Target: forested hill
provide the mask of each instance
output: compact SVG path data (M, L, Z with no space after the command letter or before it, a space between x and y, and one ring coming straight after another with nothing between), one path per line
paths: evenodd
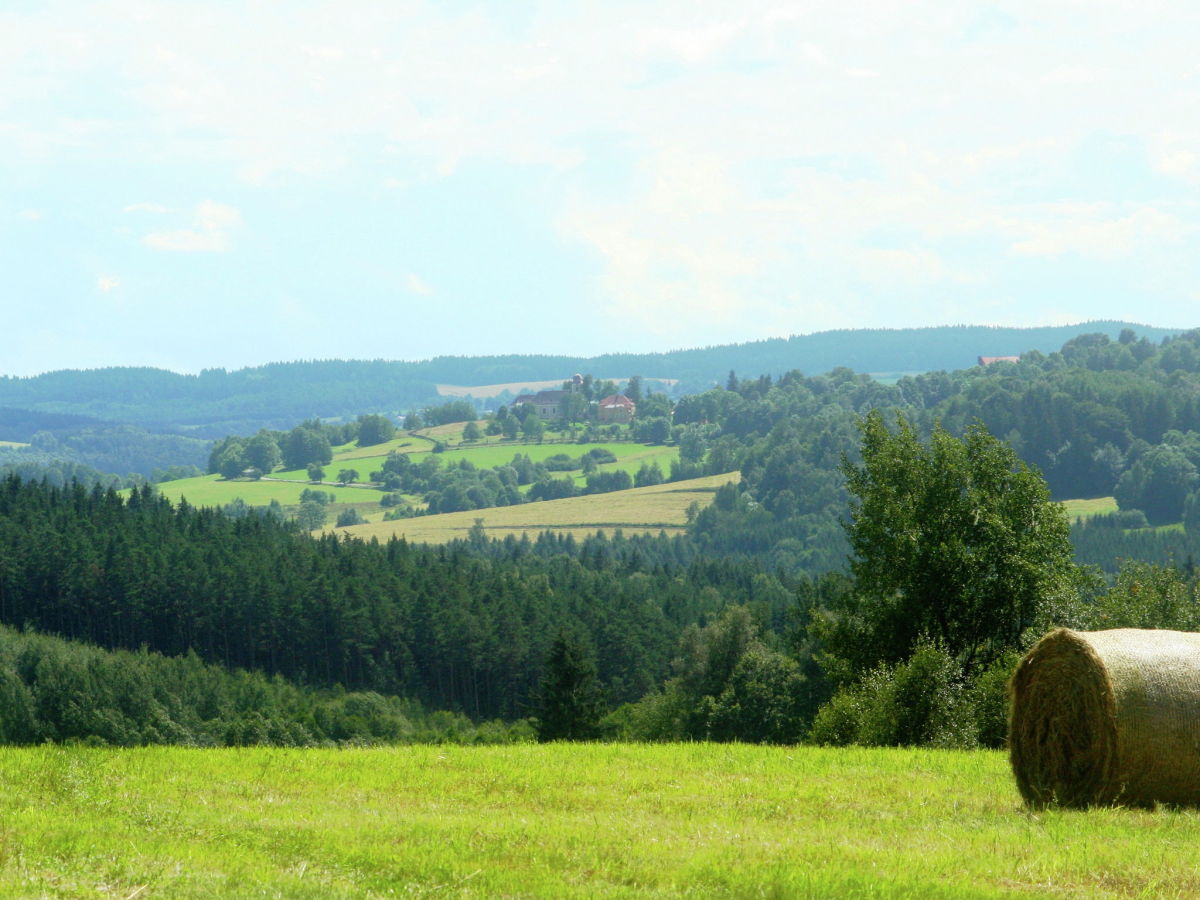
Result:
M729 345L646 354L609 354L591 358L543 355L440 357L419 362L334 360L276 363L238 370L210 369L191 376L148 367L56 371L33 377L0 376L0 408L83 416L155 430L182 430L196 437L211 438L263 428L285 429L312 417L335 419L367 412L399 413L437 400L437 384L478 385L567 378L574 372L592 372L608 377L678 378L682 393L698 392L725 381L731 369L744 376L775 375L794 370L816 375L841 367L872 373L952 370L973 367L978 356L1018 355L1031 349L1050 353L1078 334L1101 333L1115 339L1128 323L1096 322L1076 325L1025 329L978 326L844 330ZM1174 330L1133 325L1139 336L1157 342ZM5 433L0 439L28 440L31 433ZM14 413L0 414L0 430Z
M696 392L723 381L731 369L744 376L776 375L795 370L815 376L842 367L869 373L949 371L975 366L978 356L1015 356L1033 349L1049 354L1080 334L1102 333L1115 340L1126 327L1154 342L1180 331L1112 321L1099 321L1072 325L1029 328L960 325L921 328L834 330L751 342L645 354L608 354L595 357L535 356L440 357L414 364L415 370L426 381L463 385L494 384L559 377L562 373L589 372L611 376L638 374L652 378L675 378Z
M352 416L362 412L400 412L437 400L436 386L415 371L412 363L332 360L276 363L233 371L210 369L193 376L152 368L119 367L90 370L61 370L26 378L0 376L0 407L8 407L0 417L0 431L18 410L94 417L112 423L126 423L157 430L181 430L199 437L211 438L262 428L288 428L307 418ZM29 434L5 434L8 440L28 440ZM36 423L43 429L54 430L43 423Z

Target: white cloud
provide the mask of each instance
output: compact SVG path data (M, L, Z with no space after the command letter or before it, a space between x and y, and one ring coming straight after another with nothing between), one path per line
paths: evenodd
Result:
M1079 86L1095 84L1103 80L1102 73L1090 67L1079 65L1060 65L1043 75L1041 81L1047 85L1064 86Z
M157 214L164 214L174 212L170 208L160 204L151 202L140 202L127 205L123 208L123 212L127 213L138 212L143 212Z
M431 296L434 292L433 288L424 280L414 273L409 272L404 275L404 283L405 289L411 293L422 296Z
M364 2L353 17L332 0L300 5L160 4L147 0L98 0L85 31L69 12L0 13L0 166L21 159L49 169L62 160L116 158L128 167L227 180L230 206L208 203L142 239L155 249L198 252L227 251L240 222L241 191L361 189L421 187L436 204L441 181L461 183L484 166L520 168L540 188L521 202L599 260L602 307L630 316L648 330L688 340L679 325L705 319L753 332L783 326L803 308L808 331L858 316L860 325L902 312L919 322L922 310L897 310L893 288L962 287L966 268L949 244L987 243L1001 249L988 271L1081 255L1146 271L1153 252L1187 254L1200 216L1185 196L1122 199L1124 170L1083 184L1073 179L1092 138L1117 135L1148 147L1149 166L1189 184L1200 184L1200 133L1195 127L1196 21L1122 0L1096 0L1082 17L1077 0L1013 0L1004 11L924 0L840 4L747 0L735 6L674 0L650 4L531 4L515 16L510 5ZM622 169L619 186L586 177L592 166ZM390 277L416 294L425 283L401 268ZM168 216L172 210L150 202L129 204L125 211ZM384 202L403 203L397 189Z
M1015 253L1031 256L1054 257L1070 253L1092 258L1113 259L1128 256L1143 247L1160 248L1164 245L1177 244L1197 229L1176 216L1146 205L1123 215L1102 204L1055 204L1047 207L1035 221L1028 221L1017 226L1026 234L1012 245Z
M120 284L119 280L115 277L111 275L100 275L97 280L97 289L103 293L108 293L117 288Z
M869 248L859 252L860 267L859 273L862 278L885 287L910 287L938 283L952 276L941 255L930 251L886 248Z
M223 252L230 248L230 234L242 225L241 214L236 208L206 200L198 204L191 228L169 231L153 232L143 237L143 243L155 249L184 252Z
M46 216L41 210L30 208L20 210L17 214L20 218L34 222L43 220Z

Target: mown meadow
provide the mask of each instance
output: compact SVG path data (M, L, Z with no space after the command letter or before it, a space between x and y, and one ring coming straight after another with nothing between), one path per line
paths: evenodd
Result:
M1189 810L1030 811L1022 806L1003 755L995 751L782 747L689 743L660 745L564 744L487 747L426 746L341 750L144 748L120 750L53 745L0 751L0 897L363 897L381 896L651 897L706 896L825 897L1189 897L1200 893L1200 812Z
M649 533L682 534L686 529L689 507L694 503L702 508L709 505L720 485L739 480L739 472L607 493L547 501L531 504L447 513L373 523L337 529L338 533L365 539L375 538L384 541L393 536L419 542L440 543L467 536L479 520L490 538L527 535L531 540L543 532L573 536L577 539L602 531L610 534L620 529L624 534Z

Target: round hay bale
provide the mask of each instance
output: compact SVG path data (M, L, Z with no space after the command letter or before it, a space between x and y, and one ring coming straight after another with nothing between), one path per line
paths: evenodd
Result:
M1109 804L1143 806L1158 802L1186 805L1200 805L1200 634L1160 630L1119 629L1091 632L1058 629L1044 636L1021 660L1012 678L1009 741L1010 759L1019 790L1027 803L1038 807L1053 803L1075 807Z

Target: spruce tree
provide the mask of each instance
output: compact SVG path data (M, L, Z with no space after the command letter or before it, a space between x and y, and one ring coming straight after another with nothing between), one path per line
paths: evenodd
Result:
M600 721L605 711L603 692L597 680L594 654L580 636L564 629L560 631L551 647L546 664L546 672L540 688L538 716L538 735L540 741L567 740L586 740L598 737Z

